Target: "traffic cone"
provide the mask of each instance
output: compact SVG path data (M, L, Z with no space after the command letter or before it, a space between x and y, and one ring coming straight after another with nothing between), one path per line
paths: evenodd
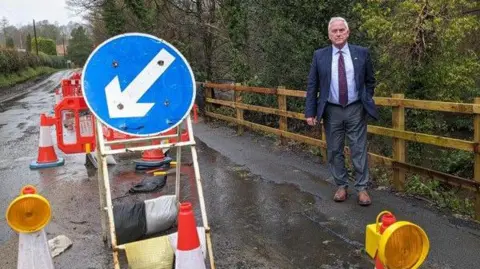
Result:
M163 149L154 149L150 150L146 150L142 153L142 157L141 160L136 160L134 161L136 165L136 169L139 169L155 167L162 167L169 168L169 165L172 160L170 157L166 156ZM154 140L151 144L156 145L160 144L160 141L158 141Z
M198 123L198 105L196 104L195 103L193 107L194 117L194 123Z
M206 265L204 261L204 258L201 247L191 203L187 203L180 204L180 210L178 216L178 237L177 246L175 254L175 269L206 269Z
M53 167L60 166L64 164L64 158L58 158L55 152L51 135L50 134L50 126L54 124L54 122L52 122L52 118L48 118L43 113L40 117L40 130L39 147L37 161L33 161L30 165L30 169L36 169Z

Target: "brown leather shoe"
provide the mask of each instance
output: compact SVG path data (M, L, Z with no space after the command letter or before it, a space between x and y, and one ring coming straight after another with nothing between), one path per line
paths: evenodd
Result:
M372 204L371 199L366 191L360 191L358 194L358 204L362 206L368 206Z
M334 196L334 201L338 202L342 202L346 200L348 195L348 194L345 188L341 187L339 187Z

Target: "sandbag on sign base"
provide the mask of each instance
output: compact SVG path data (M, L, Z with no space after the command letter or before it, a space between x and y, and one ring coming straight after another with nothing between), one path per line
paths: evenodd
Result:
M143 201L132 204L124 204L116 205L113 207L115 230L116 230L117 244L122 244L135 241L142 237L145 234L146 230L145 207L145 203Z
M134 269L172 269L174 261L174 252L167 236L163 236L130 243L125 245L125 250L129 267L127 268Z
M147 231L146 234L148 235L161 232L169 229L175 224L177 217L178 212L178 208L175 195L166 195L157 198L143 201L145 202L146 227Z

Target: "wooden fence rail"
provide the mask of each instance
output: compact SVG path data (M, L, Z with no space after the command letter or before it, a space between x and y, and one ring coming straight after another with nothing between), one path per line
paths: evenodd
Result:
M396 190L403 191L405 186L405 172L412 172L456 186L475 191L476 195L475 204L475 218L480 221L480 98L476 98L474 104L405 99L403 94L394 94L392 98L380 97L374 97L375 101L378 106L392 107L392 128L369 125L367 129L369 133L393 138L393 158L369 153L369 157L374 163L378 163L393 168L392 181ZM287 89L283 87L273 88L251 87L238 84L221 84L208 82L203 84L206 98L206 116L238 124L238 133L243 133L244 127L277 135L283 140L292 139L304 143L322 148L323 157L326 162L326 146L324 128L322 128L322 139L317 139L288 131L288 118L305 120L304 114L287 110L287 97L296 97L305 98L307 92L298 90ZM474 153L474 179L463 178L407 163L405 159L405 141L410 141L466 151ZM455 113L470 114L474 115L474 141L470 141L409 131L405 131L405 108ZM242 103L242 92L247 92L272 95L277 96L278 108L266 107ZM243 116L245 110L260 112L279 116L279 128L273 128L244 120ZM236 118L216 113L211 110L210 103L234 108L236 112ZM234 97L232 101L214 99L212 95L213 89L225 91L234 91Z

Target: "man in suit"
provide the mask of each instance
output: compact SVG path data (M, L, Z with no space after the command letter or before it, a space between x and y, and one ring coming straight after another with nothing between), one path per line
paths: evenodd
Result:
M335 17L330 20L328 27L328 34L332 45L319 49L314 52L308 79L305 116L308 124L314 126L323 118L326 134L328 162L330 171L338 188L334 196L334 201L343 202L348 198L348 176L345 166L344 148L346 135L356 176L355 186L358 196L358 204L365 206L371 205L371 199L366 190L369 179L367 152L367 115L378 120L378 113L373 99L375 84L373 67L368 49L358 46L348 44L349 30L347 21L340 17Z

